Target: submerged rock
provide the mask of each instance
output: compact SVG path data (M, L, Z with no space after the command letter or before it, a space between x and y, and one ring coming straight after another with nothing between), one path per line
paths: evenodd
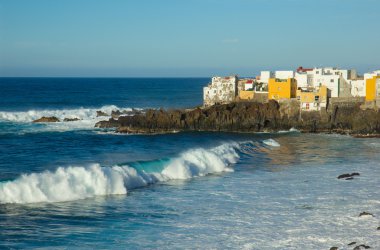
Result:
M340 175L336 178L341 179L345 178L347 180L352 180L354 176L360 176L360 174L355 172L350 174L349 173Z
M62 121L67 122L78 121L82 119L76 118L64 118L64 120Z
M375 217L372 213L366 212L361 212L359 215L359 217L364 216L370 216Z
M347 245L350 246L357 244L356 243L356 242L352 242Z
M54 122L60 122L60 121L57 117L51 116L53 117L42 117L38 119L33 121L35 123L39 123Z
M371 247L364 244L362 244L360 245L355 247L353 250L370 249Z

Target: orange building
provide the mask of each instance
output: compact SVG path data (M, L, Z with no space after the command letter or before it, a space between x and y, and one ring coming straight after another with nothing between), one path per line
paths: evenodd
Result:
M269 100L273 99L276 100L285 99L296 98L297 87L297 83L295 79L293 78L289 78L286 80L284 80L276 78L270 78L268 84L268 98Z
M297 90L297 100L299 100L301 104L301 109L307 111L318 111L322 109L320 108L326 108L327 106L327 102L328 90L326 86L322 85L319 89L318 91L304 91L300 89Z
M366 101L375 101L376 99L380 94L380 76L374 76L371 78L366 80Z

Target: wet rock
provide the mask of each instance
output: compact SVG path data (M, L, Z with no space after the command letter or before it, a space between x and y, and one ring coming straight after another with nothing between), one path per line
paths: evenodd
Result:
M368 212L361 212L359 215L359 217L364 216L370 216L374 217L374 215Z
M380 230L380 227L377 227L377 230Z
M102 111L96 111L97 115L97 117L106 116L110 116L108 114Z
M360 174L356 172L352 173L348 173L340 175L336 178L340 179L344 179L349 180L353 179L354 176L360 176Z
M149 109L139 113L137 110L127 111L115 111L113 114L114 120L96 125L109 128L129 127L134 129L152 131L150 130L165 131L212 131L235 132L260 132L267 131L272 132L282 130L288 130L293 127L303 132L323 132L347 134L380 134L380 111L372 110L361 110L360 106L341 107L331 110L312 111L308 112L302 112L302 119L300 119L299 104L296 102L288 104L271 100L266 103L252 102L237 102L226 104L216 105L206 108L196 107L198 108L177 110ZM107 114L98 112L98 116ZM348 176L344 178L354 177Z
M357 244L356 243L356 242L352 242L347 245L350 246Z
M58 122L60 121L57 117L51 116L53 117L42 117L39 119L32 121L35 123L41 123L54 122Z
M338 247L331 247L330 250L338 250Z
M81 119L77 118L64 118L64 120L62 121L67 122L78 121Z
M370 249L371 247L364 244L362 244L360 245L355 247L353 250Z
M114 111L114 109L111 113L111 117L115 119L116 119L121 116L119 115L123 115L121 114L123 113L118 110Z

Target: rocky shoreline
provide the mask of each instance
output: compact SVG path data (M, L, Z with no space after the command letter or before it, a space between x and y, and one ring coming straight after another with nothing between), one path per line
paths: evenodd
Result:
M120 114L120 116L112 116L109 120L97 122L95 126L101 128L115 128L117 132L122 133L145 134L166 133L186 131L208 131L231 132L275 132L295 128L301 132L316 133L329 133L348 134L359 138L376 137L380 137L380 112L372 109L362 110L359 105L349 106L335 106L325 110L315 111L300 112L298 104L281 104L272 100L266 103L250 102L237 102L221 105L216 105L206 108L165 110L161 109L158 110L150 109L143 112L127 116Z

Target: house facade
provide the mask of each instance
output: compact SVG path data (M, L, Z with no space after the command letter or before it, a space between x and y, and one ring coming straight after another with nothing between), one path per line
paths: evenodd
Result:
M211 106L217 104L222 104L229 103L235 100L237 93L237 84L238 80L237 76L230 76L226 77L213 77L211 82L208 86L203 88L203 98L205 107Z

